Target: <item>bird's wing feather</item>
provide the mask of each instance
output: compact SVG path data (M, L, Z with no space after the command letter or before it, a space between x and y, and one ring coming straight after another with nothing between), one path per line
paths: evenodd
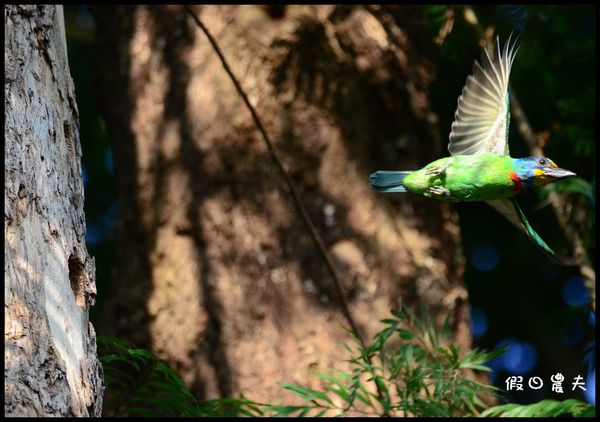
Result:
M511 44L510 37L501 51L498 37L492 58L484 47L482 54L481 64L475 61L473 68L473 75L469 75L461 95L458 99L458 105L450 132L448 149L451 155L466 155L490 152L501 155L509 155L507 130L510 118L508 88L510 70L517 51L516 47L516 40Z
M573 260L569 258L558 255L550 248L538 234L529 223L523 212L516 201L513 199L505 199L501 200L487 201L487 203L495 209L512 223L527 234L529 238L533 240L553 261L563 265L573 265Z

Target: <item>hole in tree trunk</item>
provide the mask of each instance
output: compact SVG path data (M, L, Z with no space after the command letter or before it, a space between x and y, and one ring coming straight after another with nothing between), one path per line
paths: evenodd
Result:
M84 269L84 266L81 260L76 256L71 254L68 261L69 273L70 284L72 289L75 296L77 305L82 308L85 306L84 293L84 277L83 273Z

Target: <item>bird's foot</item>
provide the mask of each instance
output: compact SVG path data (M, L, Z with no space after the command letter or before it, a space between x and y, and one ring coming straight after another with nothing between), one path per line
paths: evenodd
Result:
M451 193L448 189L441 187L431 186L433 187L429 187L428 190L431 194L436 195L442 195L449 196L452 194Z
M452 199L451 196L451 192L447 189L443 187L435 186L431 186L430 188L429 186L427 193L429 193L429 196L442 197L446 197L444 198L448 200Z
M441 167L431 167L425 170L425 174L429 176L434 177L443 174L446 170L448 166L443 166Z

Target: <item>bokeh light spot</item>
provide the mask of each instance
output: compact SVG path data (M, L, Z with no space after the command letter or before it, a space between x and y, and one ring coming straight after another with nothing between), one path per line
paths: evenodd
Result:
M503 369L512 374L517 375L525 375L533 370L537 363L538 357L538 353L534 346L527 342L522 342L513 338L508 338L498 343L497 348L499 348L507 344L510 344L509 348L504 354L500 356L500 362Z
M482 336L487 332L488 327L488 323L486 314L484 310L477 307L472 307L470 314L470 319L472 331L473 338L477 339Z
M493 270L498 266L500 259L500 255L497 247L489 242L482 242L472 248L471 253L471 262L474 267L480 271L485 272L489 272Z
M584 284L582 277L577 275L572 277L567 280L563 286L561 291L563 299L567 305L572 306L581 306L587 304L589 299L589 294Z
M586 390L584 393L584 395L588 403L595 405L595 370L588 374L588 375L586 379Z
M94 246L98 244L102 239L102 233L101 229L98 224L92 221L88 220L86 222L86 234L85 238L88 245Z

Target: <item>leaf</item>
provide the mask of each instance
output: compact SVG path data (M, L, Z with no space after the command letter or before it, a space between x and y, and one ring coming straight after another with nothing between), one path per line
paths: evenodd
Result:
M372 409L372 413L384 416L397 410L412 416L448 416L477 414L477 407L484 407L478 396L481 392L495 392L498 388L480 384L464 375L458 368L466 368L489 371L485 363L503 353L507 347L491 352L474 349L459 359L459 347L450 343L447 347L437 346L444 339L429 319L417 319L407 307L393 315L398 319L383 319L384 328L373 337L373 344L366 349L361 346L356 333L346 329L355 343L354 347L343 345L351 356L346 361L353 367L351 373L332 369L326 372L317 372L316 376L327 383L323 391L282 382L281 386L309 403L303 406L261 404L242 398L216 399L198 403L178 375L163 363L155 359L149 351L137 348L120 341L108 341L99 347L107 381L106 406L117 403L119 410L116 416L136 415L168 417L179 416L218 416L222 417L253 416L289 416L302 417L311 415L322 416L339 412L338 416L343 416L351 409L365 411L364 407ZM404 342L392 353L383 352L385 344L395 332ZM362 380L364 376L377 387L377 393L367 390ZM332 399L335 395L345 402L345 409L336 409ZM403 320L407 327L397 328ZM396 391L400 397L392 396L390 391ZM381 366L373 362L382 362Z
M485 372L492 372L492 369L484 365L473 363L468 362L463 364L462 365L461 363L460 368L465 369L471 369L480 371Z
M332 405L334 405L332 401L325 393L312 389L308 387L299 386L290 384L280 383L282 387L287 389L295 394L300 397L308 401L318 400L322 400Z
M314 409L314 406L281 406L279 410L272 416L291 416L294 412L298 412L298 414L309 411L309 410Z
M321 417L325 415L329 410L330 409L324 409L322 410L313 416L316 417Z
M454 366L456 364L458 356L458 350L454 348L451 347L455 345L452 345L447 349L443 347L437 347L436 351L444 356L450 364Z
M326 386L326 390L330 391L338 396L348 403L352 403L353 398L343 382L336 378L330 375L323 373L318 372L317 375L320 378L333 384ZM351 380L353 377L340 371L337 371L343 374L345 380Z
M405 319L404 315L399 311L397 310L392 309L391 312L392 315L397 318L398 321L404 321Z
M569 399L564 401L548 400L543 400L534 404L524 405L510 403L493 407L481 413L482 417L498 416L505 417L555 417L568 415L577 416L595 416L595 407L589 404L573 399Z
M337 388L333 386L330 385L325 388L338 396L348 403L352 402L351 401L351 397L349 393L345 389L341 388Z
M398 329L398 332L401 339L406 340L410 340L415 337L414 336L410 331L403 329Z
M349 380L353 379L353 374L350 374L335 368L330 368L329 370L333 373L334 373L340 378L345 380Z
M460 368L477 370L487 372L491 372L491 369L486 365L484 363L496 358L504 353L508 350L509 345L506 345L496 350L491 352L485 352L474 349L465 355L459 362L458 367Z

